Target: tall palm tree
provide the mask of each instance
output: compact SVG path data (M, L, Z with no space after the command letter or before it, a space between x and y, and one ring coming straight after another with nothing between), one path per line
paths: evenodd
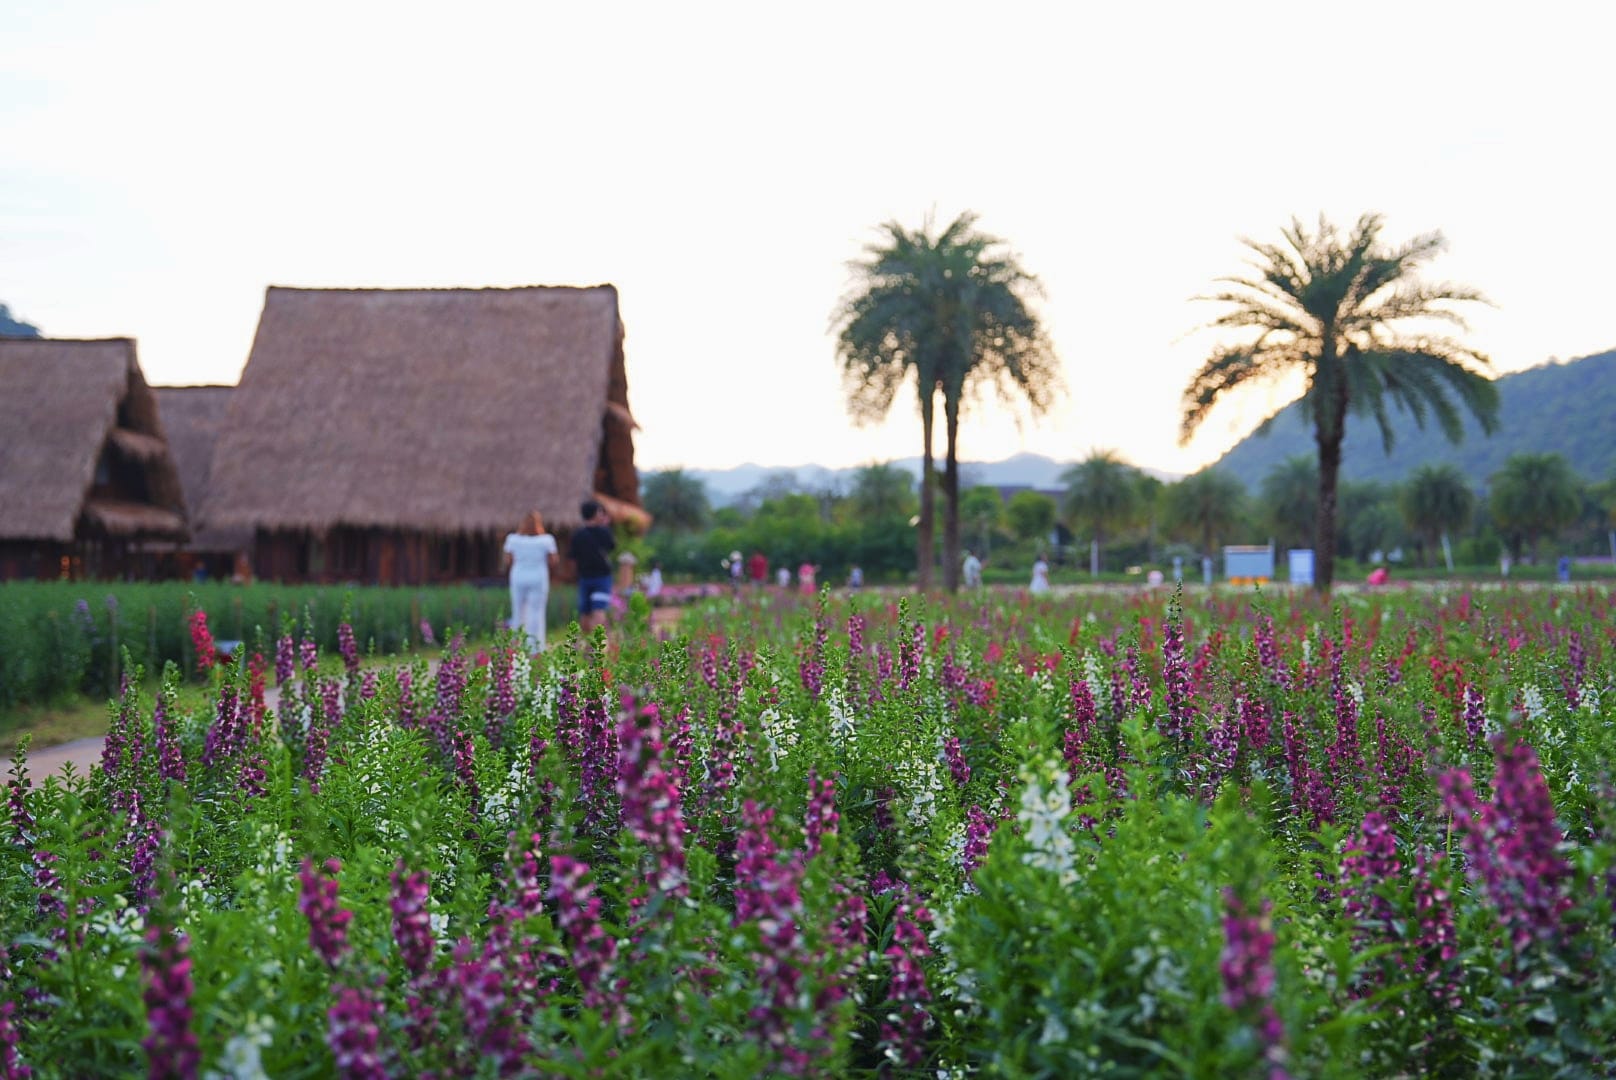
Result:
M1451 464L1427 464L1416 469L1405 482L1398 495L1398 505L1405 523L1420 539L1422 563L1427 565L1443 533L1458 531L1468 525L1474 509L1475 496L1463 472Z
M941 398L946 442L943 491L945 499L944 575L947 588L957 588L960 569L958 433L961 411L967 394L976 386L991 384L1007 399L1019 395L1038 413L1048 406L1057 384L1057 363L1041 323L1026 302L1038 292L1038 283L1013 256L1001 252L1002 241L975 229L976 216L966 211L934 236L929 220L913 232L894 221L881 226L881 240L866 247L864 258L851 264L855 284L833 318L850 411L857 423L885 417L900 387L913 378L919 397L923 437L920 523L918 533L921 588L930 587L935 507L930 479L934 465L932 442L937 403Z
M1142 506L1142 488L1138 481L1138 470L1110 450L1095 450L1088 458L1064 471L1059 480L1066 486L1065 509L1071 525L1085 527L1093 537L1096 553L1102 548L1105 538L1133 523Z
M1463 439L1462 405L1489 434L1497 428L1498 390L1481 371L1491 365L1485 355L1450 337L1404 329L1408 322L1442 322L1468 329L1451 304L1484 301L1480 293L1465 286L1419 282L1415 273L1445 247L1441 233L1432 231L1396 248L1380 243L1381 216L1366 213L1345 236L1321 216L1316 233L1296 221L1282 231L1283 245L1242 241L1255 256L1252 276L1220 278L1225 289L1206 298L1229 306L1210 326L1251 332L1248 341L1215 349L1184 391L1181 441L1188 441L1215 403L1237 387L1299 370L1306 378L1302 413L1313 425L1318 454L1318 497L1315 533L1317 588L1327 592L1333 579L1338 479L1347 414L1373 416L1388 451L1395 440L1387 406L1405 409L1421 427L1430 412L1452 442Z

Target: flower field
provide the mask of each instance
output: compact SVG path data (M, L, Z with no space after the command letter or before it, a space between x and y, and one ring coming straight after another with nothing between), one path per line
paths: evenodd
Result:
M8 1076L762 1076L1595 1076L1616 1070L1616 799L1616 599L1586 590L1340 597L1334 609L1308 596L1087 597L1035 603L1009 596L942 604L727 602L689 610L675 640L656 640L640 612L612 638L530 659L504 641L380 674L361 666L353 632L338 630L345 677L319 674L317 644L294 635L259 642L238 665L167 674L154 699L133 678L113 705L103 765L86 777L40 778L14 763L1 853L0 1074ZM210 680L214 705L197 716L173 707L181 678Z

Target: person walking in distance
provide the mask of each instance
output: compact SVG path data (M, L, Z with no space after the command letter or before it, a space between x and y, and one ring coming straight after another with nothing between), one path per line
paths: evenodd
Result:
M962 567L963 584L968 588L975 588L980 587L982 580L982 562L972 551L966 550Z
M520 630L527 636L529 649L543 651L546 646L546 614L551 569L557 560L557 545L554 537L546 532L541 515L536 511L530 511L522 520L517 532L508 535L503 543L504 563L509 569L509 584L511 603L511 628Z
M615 546L608 513L598 501L588 498L579 505L583 523L572 534L568 552L577 567L579 618L580 627L586 634L603 625L612 596L613 570L610 555Z

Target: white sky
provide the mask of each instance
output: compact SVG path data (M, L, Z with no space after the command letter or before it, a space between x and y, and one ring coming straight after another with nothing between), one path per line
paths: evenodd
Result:
M1616 347L1615 92L1609 79L1616 6L1595 3L1119 4L701 4L101 3L4 0L0 15L0 301L53 336L135 335L151 382L234 382L248 353L266 285L415 286L616 283L621 293L641 466L845 465L919 453L912 395L878 428L849 426L827 324L853 259L879 223L975 209L1045 283L1044 312L1064 364L1068 393L1046 418L1021 421L990 400L966 420L961 456L991 461L1025 449L1068 459L1111 446L1139 464L1183 472L1215 457L1286 395L1261 393L1214 416L1189 448L1176 446L1179 393L1212 341L1193 329L1211 313L1188 299L1242 264L1238 236L1272 239L1291 215L1386 213L1390 240L1440 227L1451 242L1434 275L1482 287L1499 307L1477 313L1473 339L1506 371Z

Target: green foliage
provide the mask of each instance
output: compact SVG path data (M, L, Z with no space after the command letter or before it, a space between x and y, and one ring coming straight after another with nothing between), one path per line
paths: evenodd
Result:
M1220 541L1232 541L1232 534L1246 515L1246 491L1244 485L1232 475L1215 469L1206 469L1167 486L1163 495L1165 525L1175 537L1196 541L1202 554L1213 554Z
M692 532L702 529L706 525L710 512L709 500L703 482L678 468L646 474L642 480L641 500L645 510L653 516L655 528L676 532Z
M1489 507L1494 524L1508 533L1524 538L1535 554L1539 538L1551 535L1575 520L1581 508L1581 484L1566 458L1554 453L1520 453L1511 456L1500 471L1491 478Z
M466 586L405 588L369 587L358 589L264 584L190 583L18 582L0 583L0 710L80 693L115 694L125 651L135 664L155 674L169 661L190 672L195 667L187 617L196 608L205 611L215 639L245 641L249 648L264 648L289 620L313 619L303 630L325 649L334 649L344 602L361 649L390 655L420 644L422 621L433 627L440 640L451 625L479 636L489 634L509 612L505 591Z
M1313 598L1103 596L922 605L730 600L690 609L675 641L654 638L641 605L613 635L529 658L496 636L484 664L451 652L435 676L423 661L336 689L318 668L293 675L271 698L234 666L209 673L215 701L185 706L172 668L159 693L186 779L159 773L157 707L136 679L111 709L113 745L92 775L40 778L15 764L0 854L6 1021L23 1061L45 1078L147 1072L149 931L170 926L189 941L189 1019L207 1075L334 1076L333 1047L369 1039L386 1075L1213 1076L1601 1076L1616 1044L1611 891L1616 823L1608 782L1616 751L1616 602L1606 589L1343 596L1334 610ZM332 859L346 947L319 952L298 874ZM407 968L395 918L394 871L426 875L424 972ZM336 1031L333 1006L358 989L378 1007L374 1027ZM1455 769L1489 810L1475 820L1448 796ZM1514 746L1535 747L1535 765L1506 770ZM810 784L829 780L833 796L810 815ZM1480 849L1462 841L1470 824L1493 831ZM142 852L155 856L150 895L142 893ZM314 730L331 739L316 770ZM1374 822L1386 846L1368 860ZM562 859L585 862L569 885Z
M1096 450L1086 459L1063 472L1060 480L1067 486L1063 507L1068 523L1079 536L1085 533L1103 546L1105 538L1138 521L1145 507L1140 471L1120 458L1113 450Z
M1475 494L1461 471L1452 465L1428 464L1417 469L1402 486L1398 501L1404 524L1422 538L1422 546L1428 559L1441 534L1458 532L1468 526L1475 507Z
M1021 541L1041 541L1049 535L1055 524L1057 513L1057 506L1054 499L1037 491L1020 491L1012 497L1005 509L1006 520L1012 533Z

